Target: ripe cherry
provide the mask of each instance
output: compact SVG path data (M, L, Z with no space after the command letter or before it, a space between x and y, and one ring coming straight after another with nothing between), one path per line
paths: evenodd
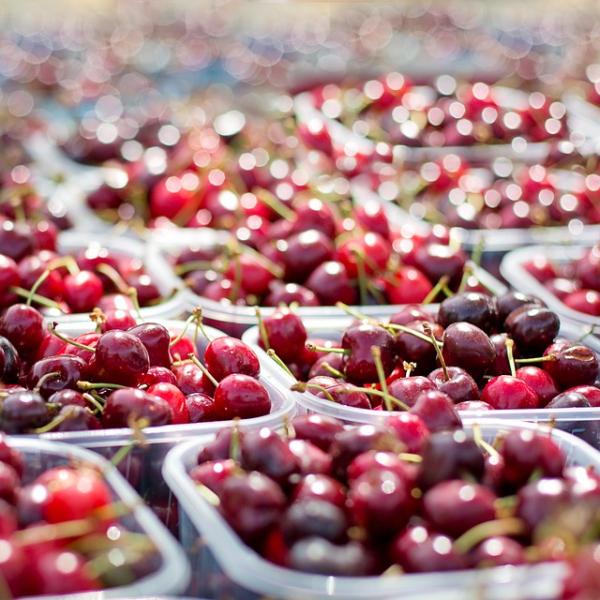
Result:
M135 384L138 380L150 368L150 361L148 352L140 339L132 334L120 331L109 331L101 336L96 347L96 362L101 376L106 376L112 382L119 383L125 385Z
M172 424L183 424L191 422L185 395L174 385L170 383L158 383L151 386L147 389L147 393L161 398L167 402L171 408L173 415Z
M141 420L147 421L147 426L158 426L173 423L173 412L169 404L161 398L149 394L141 390L129 388L115 390L107 399L102 417L103 425L108 428L130 427L132 420L136 421Z
M540 407L540 399L532 388L529 387L525 381L519 378L508 375L501 375L490 379L483 389L481 395L481 400L489 404L495 409L531 409Z
M435 432L460 428L462 423L460 417L454 408L452 398L439 390L423 392L417 399L416 403L410 408L410 413L419 416L431 432Z
M34 308L25 304L15 304L6 309L0 320L0 334L9 340L19 352L25 354L34 352L42 342L44 337L44 327L42 315Z
M216 413L223 419L244 418L252 418L268 414L271 409L271 401L268 392L262 383L249 376L240 374L232 374L223 379L216 388L214 395Z
M220 381L229 375L236 374L241 374L256 378L260 372L260 367L258 359L252 349L240 340L230 337L219 337L210 342L206 348L204 355L204 359L206 366L213 377L218 381Z
M171 340L169 331L163 325L156 323L146 322L133 327L127 330L127 333L134 336L139 339L147 351L151 367L153 366L170 367L171 363L170 342Z
M265 317L263 320L264 327L269 345L284 362L291 362L301 354L303 348L307 338L307 332L300 318L288 309L283 308L275 311L270 315ZM258 342L263 347L263 339Z
M88 271L81 271L75 274L64 277L64 299L72 310L77 313L91 312L97 305L103 294L104 288L101 280L95 273Z

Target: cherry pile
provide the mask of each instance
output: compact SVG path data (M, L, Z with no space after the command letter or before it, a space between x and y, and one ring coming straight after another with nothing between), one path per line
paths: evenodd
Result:
M283 436L265 428L257 431L223 430L198 454L198 464L188 473L205 499L213 504L242 540L268 561L299 571L338 576L360 576L399 572L414 573L524 564L571 559L588 543L588 549L598 550L597 534L586 535L589 525L597 521L600 504L600 475L584 466L567 467L564 453L548 433L522 429L499 434L491 444L484 441L476 425L472 434L462 429L460 418L428 422L414 414L393 415L380 425L366 425L349 428L334 419L314 414L294 418ZM572 518L575 507L582 521ZM585 579L574 583L584 587Z
M328 116L339 119L357 134L388 143L417 147L444 147L507 143L518 137L525 141L538 142L553 139L564 139L568 133L565 106L538 91L522 95L519 91L481 82L460 82L447 75L440 76L430 85L416 85L401 73L391 73L355 86L328 84L314 89L311 94L314 104Z
M468 256L459 248L450 247L448 231L442 227L436 228L426 235L420 235L409 228L395 229L388 220L383 206L376 202L367 202L359 206L348 206L344 216L341 207L314 198L293 203L294 211L286 217L263 222L258 229L241 228L237 229L237 240L221 245L193 244L174 257L174 269L195 294L216 301L225 301L233 304L274 306L296 303L300 306L334 305L338 300L348 304L400 304L428 302L444 296L442 289L456 290L460 286L467 289L483 289L466 265Z
M541 255L535 256L524 264L523 267L561 301L571 309L594 316L600 316L600 243L587 250L581 258L575 261L558 264Z
M145 322L137 324L127 312L118 318L96 314L97 331L70 338L61 333L52 325L46 328L41 314L33 307L23 304L13 304L0 317L0 381L4 384L1 390L0 430L10 433L44 433L50 431L79 431L126 427L138 428L261 416L270 413L271 401L268 391L258 379L261 367L255 353L241 341L230 337L219 337L208 341L201 363L197 347L190 337L186 337L186 328L176 335L159 323ZM199 331L204 331L195 313L187 324L195 320Z
M147 575L157 568L158 555L152 541L144 535L128 531L117 518L124 509L113 502L111 491L95 468L84 465L55 467L40 473L33 479L28 475L29 467L20 453L9 446L4 438L0 437L0 586L2 598L44 595L58 595L105 589L129 584Z
M447 417L458 421L457 410L518 409L600 407L599 364L596 353L580 341L570 341L559 337L560 318L535 298L512 292L496 298L476 292L463 292L443 300L436 315L416 305L403 308L385 324L353 312L359 318L343 331L338 341L309 338L301 319L288 309L279 309L273 314L262 319L259 342L289 374L300 380L292 389L311 392L321 398L355 408L381 410L404 410L422 417L428 426ZM597 442L598 431L589 432Z
M87 313L99 308L112 317L132 316L138 307L151 306L163 300L160 290L145 270L143 263L140 259L107 249L98 242L93 242L74 254L59 253L57 246L57 229L48 222L31 223L6 220L0 222L0 308L10 306L19 298L49 310L54 314Z
M466 228L496 229L567 225L573 218L585 223L600 223L600 214L598 207L600 177L595 173L579 176L538 164L533 166L517 165L504 161L497 161L489 167L474 167L456 155L449 154L442 159L421 164L417 169L404 169L399 171L388 164L373 170L370 176L373 186L385 195L392 185L396 192L394 199L413 215L431 222Z

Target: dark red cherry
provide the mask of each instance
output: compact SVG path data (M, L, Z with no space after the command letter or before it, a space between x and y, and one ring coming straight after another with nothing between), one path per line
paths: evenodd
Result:
M527 271L539 281L544 282L557 277L557 272L555 266L550 260L550 259L542 255L538 255L523 265L526 271Z
M17 296L9 290L12 287L20 285L20 277L18 272L17 265L13 259L0 253L0 306L7 306L16 302Z
M0 414L0 430L13 434L20 433L25 433L42 426L48 422L50 418L49 410L43 398L37 392L23 391L18 391L12 393L5 397L2 403L2 410Z
M434 384L436 389L448 395L455 404L479 399L479 390L475 381L465 370L458 367L448 367L445 371L441 368L435 370L430 373L428 377Z
M206 366L213 377L218 381L220 381L229 375L236 374L241 374L256 378L260 372L260 367L258 359L254 352L250 347L240 340L230 337L219 337L210 342L206 348L204 355L204 359Z
M541 404L539 398L533 389L529 387L525 381L519 378L508 375L501 375L490 379L481 392L481 400L489 404L495 409L531 409L538 408Z
M194 393L185 397L185 402L189 416L189 422L194 423L213 421L218 420L219 416L216 412L215 407L214 398L204 393Z
M292 283L273 282L271 285L271 290L264 302L265 306L271 306L290 305L295 302L302 307L315 306L319 306L319 301L316 295L312 290L300 285Z
M389 393L395 398L409 406L413 406L421 393L423 392L437 389L435 383L429 378L421 376L412 376L410 377L398 378L389 383L388 388Z
M586 385L594 383L598 375L599 366L597 354L588 347L581 344L575 344L559 350L553 353L555 360L544 362L544 368L550 375L556 384L563 389L579 385Z
M148 370L139 380L140 385L145 385L150 386L159 383L169 383L177 386L177 380L175 375L172 371L165 367L159 366L151 366Z
M437 390L423 392L417 399L416 403L411 407L410 412L419 416L431 432L457 429L461 427L462 423L460 417L454 408L452 399L446 394Z
M591 385L584 386L577 386L567 389L566 392L575 392L584 396L589 403L593 407L600 407L600 390L598 387Z
M478 327L469 323L458 322L450 324L444 331L443 340L443 357L448 365L461 367L470 373L473 377L478 378L485 374L493 365L495 358L495 347L485 332Z
M81 393L72 389L64 389L54 393L48 398L48 402L52 404L56 404L62 407L67 406L73 406L88 407L89 403L85 399Z
M434 367L436 359L436 354L435 349L431 341L416 336L411 333L400 331L395 338L395 347L397 355L404 361L416 363L417 367L417 372L421 374L429 372ZM422 320L417 320L409 323L405 326L421 334L426 334L426 328ZM443 329L439 324L430 325L431 330L437 340L441 340L443 333Z
M0 380L5 383L12 383L16 382L19 374L21 363L17 350L15 347L6 337L0 336L0 349L2 353L2 358L0 370Z
M468 293L459 293L451 297L444 300L440 305L437 319L440 324L445 328L454 323L463 322L469 323L489 334L493 332L496 328L498 323L498 314L495 299L488 295L474 292Z
M332 465L331 457L327 453L308 441L300 439L293 439L288 442L289 448L296 458L299 466L299 470L302 475L312 474L323 474L327 475L331 473Z
M161 398L169 404L173 414L172 420L173 424L185 424L190 422L190 418L185 395L175 385L168 383L158 383L151 386L146 390L148 394Z
M119 383L125 385L135 384L138 380L150 368L150 361L148 352L140 339L132 334L121 331L110 331L101 335L96 347L96 362L102 376L106 377L112 382Z
M558 316L547 308L525 305L509 314L505 322L506 331L515 342L517 346L523 354L535 355L548 347L554 340L559 333L560 323Z
M297 458L291 451L288 445L278 434L267 428L247 432L241 445L241 467L248 471L260 471L281 485L285 484L290 476L299 470Z
M518 308L527 305L533 305L542 306L542 302L536 297L523 294L519 292L509 292L498 297L496 301L496 305L498 310L498 319L500 324L504 323L509 314Z
M31 228L28 224L16 222L9 220L0 221L0 254L7 256L17 262L33 252L34 248L34 243Z
M393 324L406 325L408 326L411 322L418 321L433 322L433 315L428 313L421 307L417 305L411 305L400 310L390 317L389 322Z
M344 430L342 423L333 418L317 414L310 414L295 417L290 423L295 433L296 439L307 440L324 451L328 451L337 433L339 433Z
M418 268L433 282L437 282L444 276L448 276L450 280L448 284L452 287L457 286L460 281L466 263L467 257L463 250L450 248L450 246L438 244L428 244L417 249L414 255L414 265Z
M309 289L315 294L318 299L320 304L326 306L334 305L338 302L342 302L349 305L353 305L357 303L358 299L358 294L356 288L352 284L346 268L341 262L335 261L328 261L317 266L308 278L305 285Z
M518 542L510 538L502 536L489 537L484 541L471 553L470 560L474 566L481 568L509 565L518 565L526 563L526 557L524 547Z
M149 426L158 426L173 423L173 412L169 404L161 398L149 394L141 390L129 388L115 390L107 399L102 417L103 425L108 428L113 427L129 427L132 421L145 420Z
M252 418L268 414L271 409L271 402L268 392L262 383L249 376L240 374L233 374L226 377L220 382L215 391L214 396L216 413L223 419L244 418Z
M127 333L134 336L139 339L146 349L149 357L150 366L155 366L170 367L171 363L170 346L171 337L169 332L163 325L156 323L149 322L140 324L127 330Z
M600 245L595 245L577 262L576 269L576 276L581 282L583 287L596 290L600 290Z
M525 366L520 368L516 372L516 377L524 382L535 392L539 399L541 407L547 405L558 393L558 389L552 377L544 370L534 366Z
M307 332L300 318L288 309L282 308L275 311L270 315L264 318L263 322L266 332L269 345L284 362L292 362L302 353L307 337ZM258 343L263 347L263 341L261 338Z
M346 532L348 525L347 519L344 511L331 503L318 500L295 501L284 514L281 525L284 538L287 544L291 545L301 539L314 536L318 536L337 544L343 543L346 539Z
M335 385L327 389L328 394L332 397L333 401L341 405L355 408L368 409L372 409L372 403L367 394L357 389L351 384L343 382ZM324 393L319 397L328 398L328 396Z
M77 313L91 312L97 305L103 294L104 289L102 281L95 273L88 271L81 271L72 275L67 275L64 279L64 299L72 310Z
M423 421L418 415L409 413L401 413L401 414L389 416L385 422L387 427L391 429L394 434L399 440L405 448L407 452L420 454L430 434L429 430Z
M319 231L312 229L291 236L286 242L287 248L284 254L285 276L287 280L295 282L303 282L314 270L319 265L333 258L334 249L331 240L326 235Z
M28 381L30 387L37 389L44 398L48 398L55 392L66 389L76 389L77 382L81 380L86 368L86 363L80 358L76 356L62 355L42 359L33 365L29 374Z
M349 482L354 482L366 474L378 471L391 471L406 484L411 488L415 485L416 475L416 466L403 461L398 455L392 452L383 452L375 450L371 450L357 456L348 467L347 473Z
M186 396L191 394L200 393L211 395L214 393L214 385L194 363L186 363L172 367L177 381L176 385Z
M346 503L346 496L344 488L340 482L333 478L323 474L310 474L300 480L292 495L295 502L313 499L328 502L340 508L344 508Z
M385 376L389 375L394 367L394 337L386 330L380 326L368 324L364 324L351 327L345 331L341 343L342 347L349 350L345 367L345 375L349 381L360 384L378 381L378 376L372 350L375 346L380 349L382 366Z
M25 304L15 304L6 309L0 320L0 334L6 338L12 343L19 353L33 353L43 341L45 330L42 315L34 308Z
M561 509L569 500L569 493L568 488L564 480L557 478L544 478L528 484L521 488L518 493L517 498L516 514L518 518L522 519L530 531L532 531L546 520L555 517Z
M93 414L89 408L76 405L71 405L62 407L55 418L57 423L53 430L58 432L77 431L87 431L96 430L101 428L101 421Z
M220 497L225 482L229 477L235 473L238 468L237 464L232 459L223 459L225 460L210 461L204 462L194 467L189 473L190 478L195 482L203 484Z

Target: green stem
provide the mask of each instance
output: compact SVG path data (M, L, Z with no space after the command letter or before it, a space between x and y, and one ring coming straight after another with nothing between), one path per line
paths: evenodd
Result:
M194 354L190 354L188 358L196 365L211 382L216 388L219 383L209 371Z
M506 338L505 343L507 355L507 359L509 364L510 372L513 377L516 377L516 372L515 361L513 352L514 346L514 341L510 338Z
M423 328L429 337L431 342L435 349L437 357L441 365L443 372L445 381L449 381L450 378L447 366L441 350L435 337L432 329L430 323L423 323Z
M34 296L36 292L43 283L49 276L51 273L51 269L46 269L37 279L34 283L29 292L28 296L26 300L26 305L30 306L32 302Z
M112 383L97 383L86 381L78 381L77 385L79 389L86 391L98 389L124 389L128 387L120 384Z
M38 381L34 389L34 391L39 392L39 391L46 381L53 379L59 378L61 377L61 373L56 371L52 371L43 375Z
M520 519L510 517L503 519L499 519L478 524L466 532L454 541L454 546L455 550L464 555L480 543L486 539L500 535L520 535L526 532L526 528L524 522Z
M61 313L65 312L60 304L44 296L39 295L31 292L31 291L18 286L12 286L10 289L11 292L20 297L27 299L31 298L31 300L37 304L60 311Z
M532 358L527 358L515 359L514 362L518 364L534 364L544 362L551 362L557 360L556 355L552 354L548 354L550 355L540 357Z
M90 393L83 393L82 395L85 400L95 407L99 414L102 414L104 407L98 400L95 396Z
M393 409L391 398L389 393L386 379L381 357L381 349L375 345L371 349L379 381L383 395L383 400L387 411L392 411Z
M351 350L338 347L326 347L317 345L310 343L306 343L306 349L313 352L315 352L341 354L347 355L351 353Z
M266 189L261 188L253 190L254 195L264 204L266 205L282 218L287 221L292 221L295 217L295 212L283 203Z
M450 278L446 275L443 275L439 280L426 296L421 304L429 304L435 300L435 299L447 284Z
M105 263L102 263L97 266L95 270L100 273L106 276L113 284L118 291L124 295L129 295L129 286L118 271L111 266Z
M288 367L276 353L271 347L267 351L267 355L285 372L293 379L296 380L296 378Z
M385 328L394 331L400 331L411 335L429 343L433 343L430 337L416 330L403 325L392 323L385 324ZM439 345L440 343L436 341L438 343L433 345Z
M270 349L270 345L269 341L268 334L260 309L256 306L255 311L258 322L258 325L260 337L265 350Z
M344 374L330 365L327 361L321 362L321 366L330 373L333 377L341 379L344 379Z
M66 343L74 346L81 349L86 350L90 352L95 353L95 348L88 345L83 344L72 339L57 331L56 328L58 324L55 322L48 324L48 329L49 333L60 339Z

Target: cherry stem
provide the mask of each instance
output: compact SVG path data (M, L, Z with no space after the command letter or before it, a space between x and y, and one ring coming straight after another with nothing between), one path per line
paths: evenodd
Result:
M205 485L201 483L196 483L196 488L205 501L209 504L214 507L218 507L220 504L220 500L218 495Z
M381 324L375 319L366 315L355 308L351 307L344 303L340 301L336 302L336 307L342 310L347 314L361 321L369 322L376 325Z
M216 388L220 384L213 375L209 371L206 366L202 364L200 360L193 354L189 354L188 358L195 364L210 381Z
M413 362L409 362L403 361L403 367L405 371L405 378L409 378L412 372L417 368L417 364Z
M423 328L429 337L431 342L434 346L436 353L438 359L441 365L443 372L445 381L449 381L450 377L446 363L441 350L435 337L432 329L429 323L423 323Z
M457 552L464 554L468 552L477 545L488 538L503 535L520 535L526 532L526 528L524 522L520 519L509 517L510 518L499 519L485 522L477 525L467 531L454 541L454 547Z
M321 362L321 366L326 370L333 376L336 378L344 379L344 374L340 371L331 366L327 361Z
M449 277L447 275L443 275L439 280L426 296L422 302L422 304L429 304L434 301L438 294L442 291L449 281Z
M29 290L18 286L13 286L9 288L11 292L20 297L24 298L28 300L30 299L37 304L60 311L61 313L65 313L64 309L62 308L60 304L44 296L37 294L33 293Z
M134 308L136 314L138 319L143 319L141 312L141 308L139 302L138 293L136 287L130 286L127 291L127 295L131 300L133 304Z
M391 398L389 393L385 374L381 357L381 349L377 346L373 346L371 350L383 396L383 400L387 411L392 411L393 409Z
M469 277L473 274L473 270L471 266L470 265L466 265L463 270L463 272L460 283L457 289L457 293L459 293L463 292L468 282Z
M330 353L348 355L351 353L351 350L337 347L326 347L317 345L310 343L306 343L306 350L313 352Z
M499 459L499 452L490 444L484 440L481 431L479 424L475 423L472 428L473 432L473 438L477 446L482 449L495 459Z
M29 292L28 296L25 303L29 306L32 304L33 296L46 279L48 278L51 273L51 269L45 269L41 274L34 283L31 288Z
M73 345L73 346L90 352L95 353L96 349L93 347L80 343L59 332L56 328L59 325L55 322L53 322L48 325L48 330L50 334L54 336L68 344Z
M258 325L260 338L266 351L270 349L270 345L269 341L268 334L260 309L256 306L255 311L258 322Z
M400 331L411 335L429 343L433 343L430 337L416 330L403 325L392 323L385 324L385 328L389 329L393 331ZM442 344L436 340L436 344L433 345L438 346Z
M532 358L525 358L515 359L514 362L518 364L533 364L543 362L550 362L558 360L556 354L548 354L550 355L540 357Z
M104 383L99 383L80 380L77 383L77 387L82 390L87 391L98 389L124 389L128 387L120 384L102 382Z
M180 275L184 275L190 272L198 270L216 270L212 262L206 261L190 261L188 262L177 265L174 269L175 274Z
M106 276L113 284L118 291L124 295L129 295L129 286L120 273L116 269L106 263L102 263L96 266L96 271Z
M328 389L323 386L312 383L298 382L290 387L291 390L303 393L309 390L313 389L317 390L321 392L325 395L326 399L331 402L336 403L336 401L328 390Z
M422 463L423 459L421 455L413 453L406 453L402 452L397 455L401 460L402 460L406 462L417 463Z
M241 442L240 437L239 418L235 418L231 434L230 446L229 451L229 456L236 464L240 465L241 455Z
M514 341L510 338L506 338L505 343L507 355L507 359L509 364L510 372L513 377L516 377L516 369L514 356L513 352L514 346Z
M292 379L297 380L297 379L286 364L283 361L272 348L269 348L266 353L281 369L289 375Z
M38 434L42 434L47 433L52 431L66 420L73 414L74 410L68 410L63 413L58 415L52 420L50 422L43 426L33 430L33 433Z
M41 376L34 388L35 393L39 391L46 381L47 381L61 377L61 373L57 371L52 371Z
M267 190L262 188L254 188L253 193L262 203L266 205L282 218L287 221L293 221L296 215L294 211L287 206Z
M352 253L356 260L360 302L362 305L366 305L368 299L367 280L365 266L365 258L363 253L357 250L353 250Z
M85 400L95 407L95 409L100 413L98 414L102 414L104 407L99 400L95 396L90 393L83 393L82 395Z
M281 279L284 275L284 269L251 247L244 244L237 243L236 250L238 254L244 254L251 255L275 277Z

